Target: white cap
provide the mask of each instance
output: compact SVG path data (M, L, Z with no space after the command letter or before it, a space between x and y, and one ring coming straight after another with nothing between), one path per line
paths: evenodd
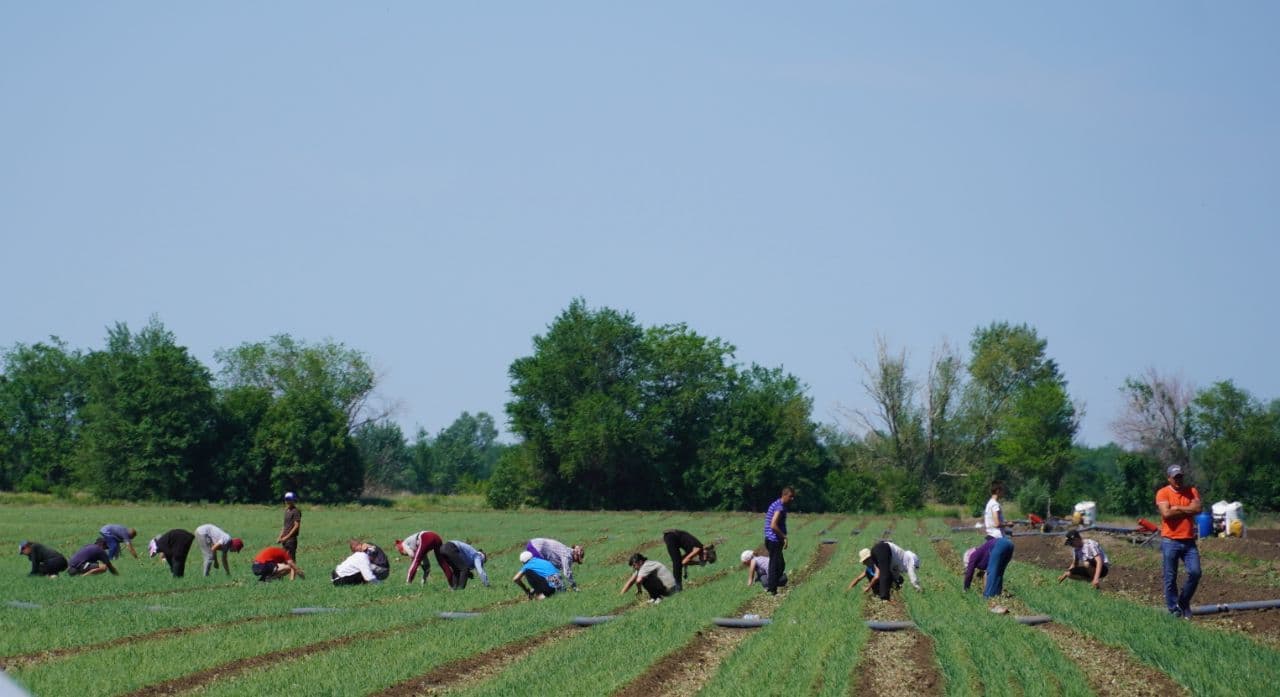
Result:
M750 561L754 556L753 550L745 550L741 553L740 558L742 563L746 563Z
M962 564L967 568L972 555L976 552L976 548L968 548L964 553L962 559Z
M530 561L533 557L532 551L525 550L519 555L519 559L521 563L526 563Z

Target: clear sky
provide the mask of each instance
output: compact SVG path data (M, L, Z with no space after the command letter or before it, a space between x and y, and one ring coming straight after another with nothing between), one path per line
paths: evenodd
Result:
M1081 442L1107 443L1123 379L1152 366L1203 386L1228 377L1260 398L1280 398L1276 321L1280 160L1280 4L1269 2L977 3L440 3L394 2L147 3L7 2L0 10L0 346L58 335L79 349L99 348L116 320L139 329L153 313L210 368L215 350L284 333L306 340L334 339L367 353L381 374L380 392L408 433L445 428L461 411L487 411L504 423L509 366L574 298L630 312L645 326L678 322L736 345L739 362L783 367L808 384L819 421L840 422L839 409L866 406L855 358L872 358L877 334L908 352L918 375L941 340L966 349L974 328L1000 319L1035 326L1085 409Z

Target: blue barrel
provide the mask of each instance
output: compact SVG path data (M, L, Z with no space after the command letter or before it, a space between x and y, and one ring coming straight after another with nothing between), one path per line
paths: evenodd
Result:
M1207 511L1203 511L1194 517L1196 525L1198 537L1203 538L1213 537L1213 516L1211 512Z

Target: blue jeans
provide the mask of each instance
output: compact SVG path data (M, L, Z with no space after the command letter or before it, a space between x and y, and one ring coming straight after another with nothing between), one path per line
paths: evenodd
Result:
M103 536L103 538L107 544L107 550L108 558L112 560L116 559L120 553L120 547L121 541L113 535L108 534Z
M1003 589L1003 575L1013 555L1014 546L1008 537L997 539L990 552L986 574L986 580L983 597L991 598L1000 594Z
M1164 538L1161 546L1163 561L1163 580L1166 605L1170 613L1188 616L1190 612L1190 602L1197 588L1201 575L1200 555L1194 539L1176 540ZM1178 564L1180 560L1185 565L1187 577L1180 593L1177 584Z

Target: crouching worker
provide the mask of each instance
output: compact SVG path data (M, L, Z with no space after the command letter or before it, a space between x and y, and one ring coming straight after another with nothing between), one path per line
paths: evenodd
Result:
M108 552L108 542L103 538L99 537L94 543L85 546L73 554L69 562L68 572L70 576L86 576L95 575L107 571L114 575L119 574L111 563Z
M751 550L744 550L740 556L741 564L748 568L747 587L757 582L763 587L765 586L769 568L770 557L766 555L757 555ZM784 588L787 584L787 578L784 572L778 580L778 586Z
M302 571L296 564L292 557L284 548L272 546L264 549L254 557L251 568L252 573L262 582L286 576L291 580L305 577Z
M58 574L68 569L68 561L62 554L51 548L36 542L22 541L20 545L20 554L28 556L31 563L30 576L41 575L51 578L56 578Z
M717 559L715 545L705 545L689 532L676 529L664 530L663 539L672 563L671 570L676 582L676 589L682 589L682 582L687 579L688 572L687 567L692 564L702 565L715 563Z
M1069 577L1081 580L1088 580L1095 589L1100 588L1100 580L1108 575L1109 567L1109 560L1101 547L1095 540L1082 538L1077 530L1067 532L1065 544L1073 548L1072 559L1068 568L1058 579L1059 584Z
M631 556L629 564L634 571L620 591L620 595L625 593L634 585L638 594L643 590L648 592L650 597L649 603L658 603L663 598L680 591L675 577L669 568L659 562L647 559L644 555L637 553Z
M350 541L353 551L360 551L366 554L369 560L371 568L375 577L379 580L385 580L389 577L390 569L389 559L385 553L381 548L374 544L354 539Z
M554 595L556 591L563 590L563 583L556 569L549 561L534 556L532 552L526 550L520 554L519 558L523 565L513 578L513 582L531 599L541 600Z
M381 579L376 576L369 555L364 548L364 543L353 539L349 543L352 554L338 565L331 574L331 580L334 586L357 585L365 583L380 583Z
M195 538L192 533L181 529L173 529L151 539L148 546L149 556L154 558L158 553L167 563L174 578L184 577L186 561Z
M861 572L851 580L846 589L846 592L853 589L864 578L869 581L863 592L867 593L871 592L874 587L876 579L878 575L877 567L871 561L871 552L869 548L863 548L859 553L859 564L862 568Z
M889 600L892 588L901 588L904 574L908 577L912 586L918 591L922 591L916 572L920 565L919 556L910 550L906 550L891 542L882 540L878 542L868 550L864 549L860 553L860 563L864 565L873 559L876 570L874 585L878 597L882 600Z

